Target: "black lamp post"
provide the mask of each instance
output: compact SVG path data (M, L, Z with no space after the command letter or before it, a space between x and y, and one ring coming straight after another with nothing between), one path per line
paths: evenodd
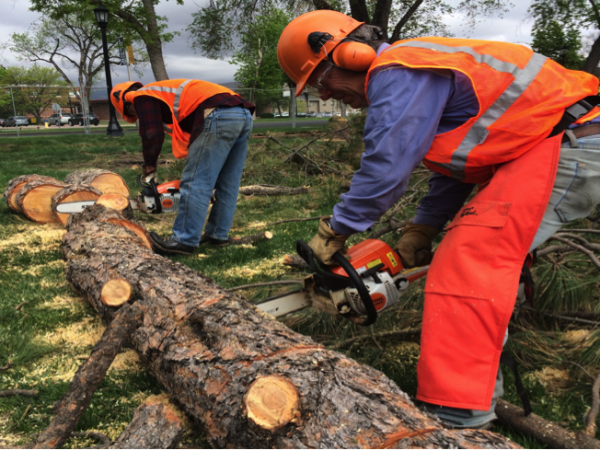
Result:
M94 11L98 25L100 26L102 34L103 51L104 57L105 69L108 97L109 112L110 114L109 123L107 129L107 135L116 137L123 136L123 131L116 118L116 114L115 109L110 99L112 88L112 82L110 70L108 46L106 36L106 29L108 21L109 11L106 7L101 4Z

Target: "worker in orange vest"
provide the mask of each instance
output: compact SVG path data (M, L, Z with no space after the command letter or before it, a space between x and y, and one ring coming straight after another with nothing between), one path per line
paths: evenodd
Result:
M111 92L111 102L127 122L134 123L139 119L139 132L142 139L144 162L142 179L146 183L157 179L157 160L162 148L166 131L172 138L172 148L175 158L187 158L180 180L180 203L171 238L163 239L155 233L150 233L154 248L162 254L193 254L197 246L202 243L218 246L228 245L228 234L232 224L237 202L238 191L252 127L251 116L255 109L253 105L228 88L205 81L178 79L151 83L145 86L138 82L127 82L116 85ZM215 200L202 237L201 236L213 190Z
M448 426L459 428L488 428L494 418L495 401L502 393L502 374L498 367L526 256L567 222L587 216L600 198L600 126L586 123L598 116L598 79L589 74L569 70L524 46L491 41L427 37L386 44L379 29L333 11L313 11L294 19L283 32L278 45L279 64L296 85L297 97L307 85L317 88L323 100L333 98L357 108L369 107L364 130L365 149L359 170L354 174L349 192L342 195L330 219L321 220L317 234L309 243L317 258L327 265L336 251L344 252L349 235L365 232L405 193L413 169L422 162L432 171L429 193L421 200L415 219L406 226L395 248L407 268L432 263L426 280L417 399ZM432 241L445 227L446 233L432 260ZM586 140L596 144L583 150ZM477 193L465 204L477 184Z

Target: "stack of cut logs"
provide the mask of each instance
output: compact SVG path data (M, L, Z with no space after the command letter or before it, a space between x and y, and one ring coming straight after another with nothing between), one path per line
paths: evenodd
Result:
M4 198L8 206L15 211L21 213L34 222L41 223L59 222L65 225L70 214L61 214L56 211L57 206L61 203L89 200L97 200L103 196L102 202L114 209L125 209L128 205L129 190L124 180L120 175L101 169L93 169L85 171L76 171L67 176L63 182L51 177L33 174L20 176L10 181L4 193ZM123 208L118 208L120 203Z

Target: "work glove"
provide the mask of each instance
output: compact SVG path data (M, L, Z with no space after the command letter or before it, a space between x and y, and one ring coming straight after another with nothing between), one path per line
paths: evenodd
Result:
M409 268L422 266L430 264L433 255L432 250L432 240L441 232L436 228L430 225L416 224L410 222L404 227L402 237L396 245L394 249L399 255L405 268Z
M146 184L150 184L150 181L152 180L156 183L154 184L159 184L159 182L157 176L157 167L155 166L144 165L142 171L142 182Z
M318 232L308 244L313 251L314 255L318 260L327 265L337 265L332 259L332 255L338 251L339 251L345 256L348 250L345 244L349 236L338 234L330 227L329 221L330 217L325 218L321 218L319 224Z

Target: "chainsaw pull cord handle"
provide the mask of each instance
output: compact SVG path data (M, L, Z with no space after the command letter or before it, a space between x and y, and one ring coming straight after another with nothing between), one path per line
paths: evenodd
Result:
M160 195L158 192L156 183L152 178L149 183L149 184L142 181L141 179L142 175L138 174L136 181L138 185L144 189L150 189L154 198L155 202L155 209L151 212L157 214L162 212L162 205L160 201Z
M362 326L368 326L372 324L377 320L378 314L371 297L362 279L358 274L350 262L343 254L338 251L332 255L332 259L336 262L343 268L357 290L362 300L367 312L367 317L355 322Z

